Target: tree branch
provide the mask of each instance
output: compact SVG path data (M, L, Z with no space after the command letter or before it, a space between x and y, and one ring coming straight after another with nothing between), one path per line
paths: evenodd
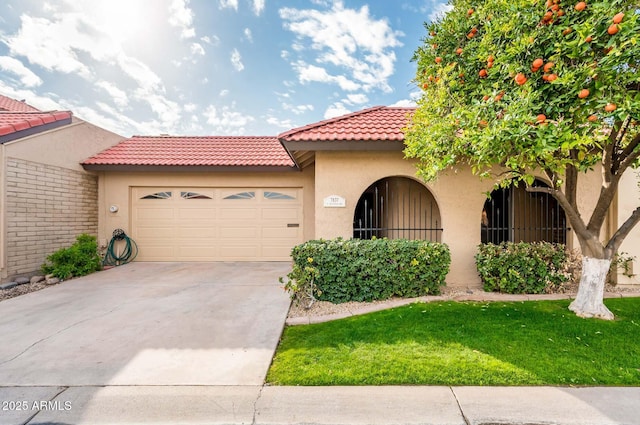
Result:
M630 216L619 228L616 232L611 238L607 244L606 249L610 254L612 256L619 248L625 238L638 222L640 222L640 207L637 207Z
M621 155L623 159L620 164L617 170L616 169L616 174L621 175L640 157L640 149L637 148L640 146L640 133L633 138L629 144L625 149Z

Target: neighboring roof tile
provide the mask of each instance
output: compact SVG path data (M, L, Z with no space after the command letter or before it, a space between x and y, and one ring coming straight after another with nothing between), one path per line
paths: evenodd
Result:
M0 111L19 112L39 112L41 111L27 104L23 101L19 101L2 95L0 95Z
M409 108L377 106L357 112L318 122L281 133L278 137L282 142L311 141L400 141L404 140L403 128L408 124L410 117L416 108Z
M16 139L71 123L72 113L68 111L36 112L8 112L0 111L0 143Z
M286 151L275 137L247 137L225 136L191 137L175 136L134 136L84 161L83 165L183 166L273 166L294 167L294 163Z

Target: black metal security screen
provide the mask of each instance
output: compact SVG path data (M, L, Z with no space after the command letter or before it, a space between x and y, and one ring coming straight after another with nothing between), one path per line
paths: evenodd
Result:
M518 242L534 242L543 241L566 244L568 227L564 212L555 199L549 194L528 192L522 187L513 187L495 190L491 193L491 198L485 202L481 220L481 243L499 243L507 241ZM537 181L534 185L545 185L544 183Z
M434 241L441 241L442 230L439 210L434 198L426 187L411 179L400 177L392 177L377 181L366 190L361 197L356 207L354 218L354 238L364 239L379 238L400 239L418 239Z

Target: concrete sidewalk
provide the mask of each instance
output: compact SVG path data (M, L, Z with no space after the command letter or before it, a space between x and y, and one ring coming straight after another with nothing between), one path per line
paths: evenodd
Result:
M374 387L291 387L247 386L109 386L105 387L0 387L1 410L0 423L4 425L67 424L87 425L114 424L371 424L492 425L502 424L543 425L640 425L640 388L497 387L394 386Z

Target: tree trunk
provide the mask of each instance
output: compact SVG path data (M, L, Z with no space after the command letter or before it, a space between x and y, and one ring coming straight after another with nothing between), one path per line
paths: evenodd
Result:
M585 318L597 318L607 320L614 320L614 314L603 304L604 290L607 276L611 263L611 259L600 259L583 256L582 263L582 273L577 295L574 301L570 304L569 309L577 314L577 316Z

